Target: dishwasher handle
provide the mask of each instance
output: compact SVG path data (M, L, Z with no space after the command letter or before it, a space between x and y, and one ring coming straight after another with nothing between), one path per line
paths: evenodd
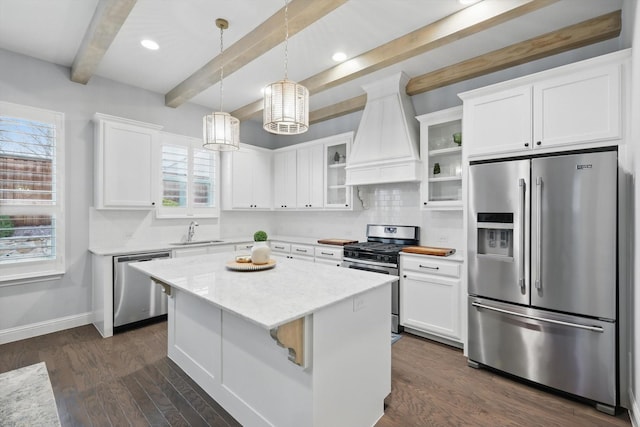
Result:
M127 262L141 262L150 261L154 259L171 258L171 252L160 252L156 253L150 253L130 255L114 257L114 262L118 263Z

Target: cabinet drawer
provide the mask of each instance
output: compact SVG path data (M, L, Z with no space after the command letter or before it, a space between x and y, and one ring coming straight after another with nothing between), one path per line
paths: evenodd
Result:
M289 243L277 242L271 242L271 246L272 252L287 253L287 254L291 252L291 244Z
M314 247L310 245L292 244L291 245L291 254L294 255L300 255L313 256L314 254Z
M401 259L403 269L424 273L447 276L456 277L456 278L460 277L460 266L458 263L435 260L427 257L410 257L403 256Z
M343 255L343 248L315 247L315 258L325 258L330 259L341 260Z
M249 242L245 243L240 243L235 245L235 249L236 251L243 250L250 250L252 247L254 243L252 242Z

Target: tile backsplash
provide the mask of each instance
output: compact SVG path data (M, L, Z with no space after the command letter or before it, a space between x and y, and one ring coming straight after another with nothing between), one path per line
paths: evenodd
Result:
M233 238L244 236L251 240L254 232L259 229L265 230L270 235L317 238L342 238L366 241L366 224L418 225L421 229L420 243L424 245L450 247L462 250L462 211L424 211L420 210L419 183L397 183L356 187L353 201L355 210L349 211L222 211L218 219L197 218L199 225L196 231L196 239ZM119 211L97 210L90 208L90 246L123 246L141 243L166 243L184 239L191 219L157 219L152 211Z

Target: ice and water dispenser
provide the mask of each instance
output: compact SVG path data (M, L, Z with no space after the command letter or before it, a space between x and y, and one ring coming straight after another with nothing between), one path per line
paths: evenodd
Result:
M477 216L477 254L500 258L505 258L512 259L513 255L513 233L514 229L513 218L513 213L478 213Z

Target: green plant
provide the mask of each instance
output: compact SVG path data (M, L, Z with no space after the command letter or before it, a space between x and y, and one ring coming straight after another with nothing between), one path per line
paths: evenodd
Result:
M268 237L266 232L261 230L255 232L253 237L255 242L262 241L266 241Z
M163 198L162 201L162 205L165 206L174 207L179 206L179 203L173 200L165 198Z
M0 238L10 237L13 236L15 230L14 229L14 224L13 222L8 215L1 215L0 218Z

